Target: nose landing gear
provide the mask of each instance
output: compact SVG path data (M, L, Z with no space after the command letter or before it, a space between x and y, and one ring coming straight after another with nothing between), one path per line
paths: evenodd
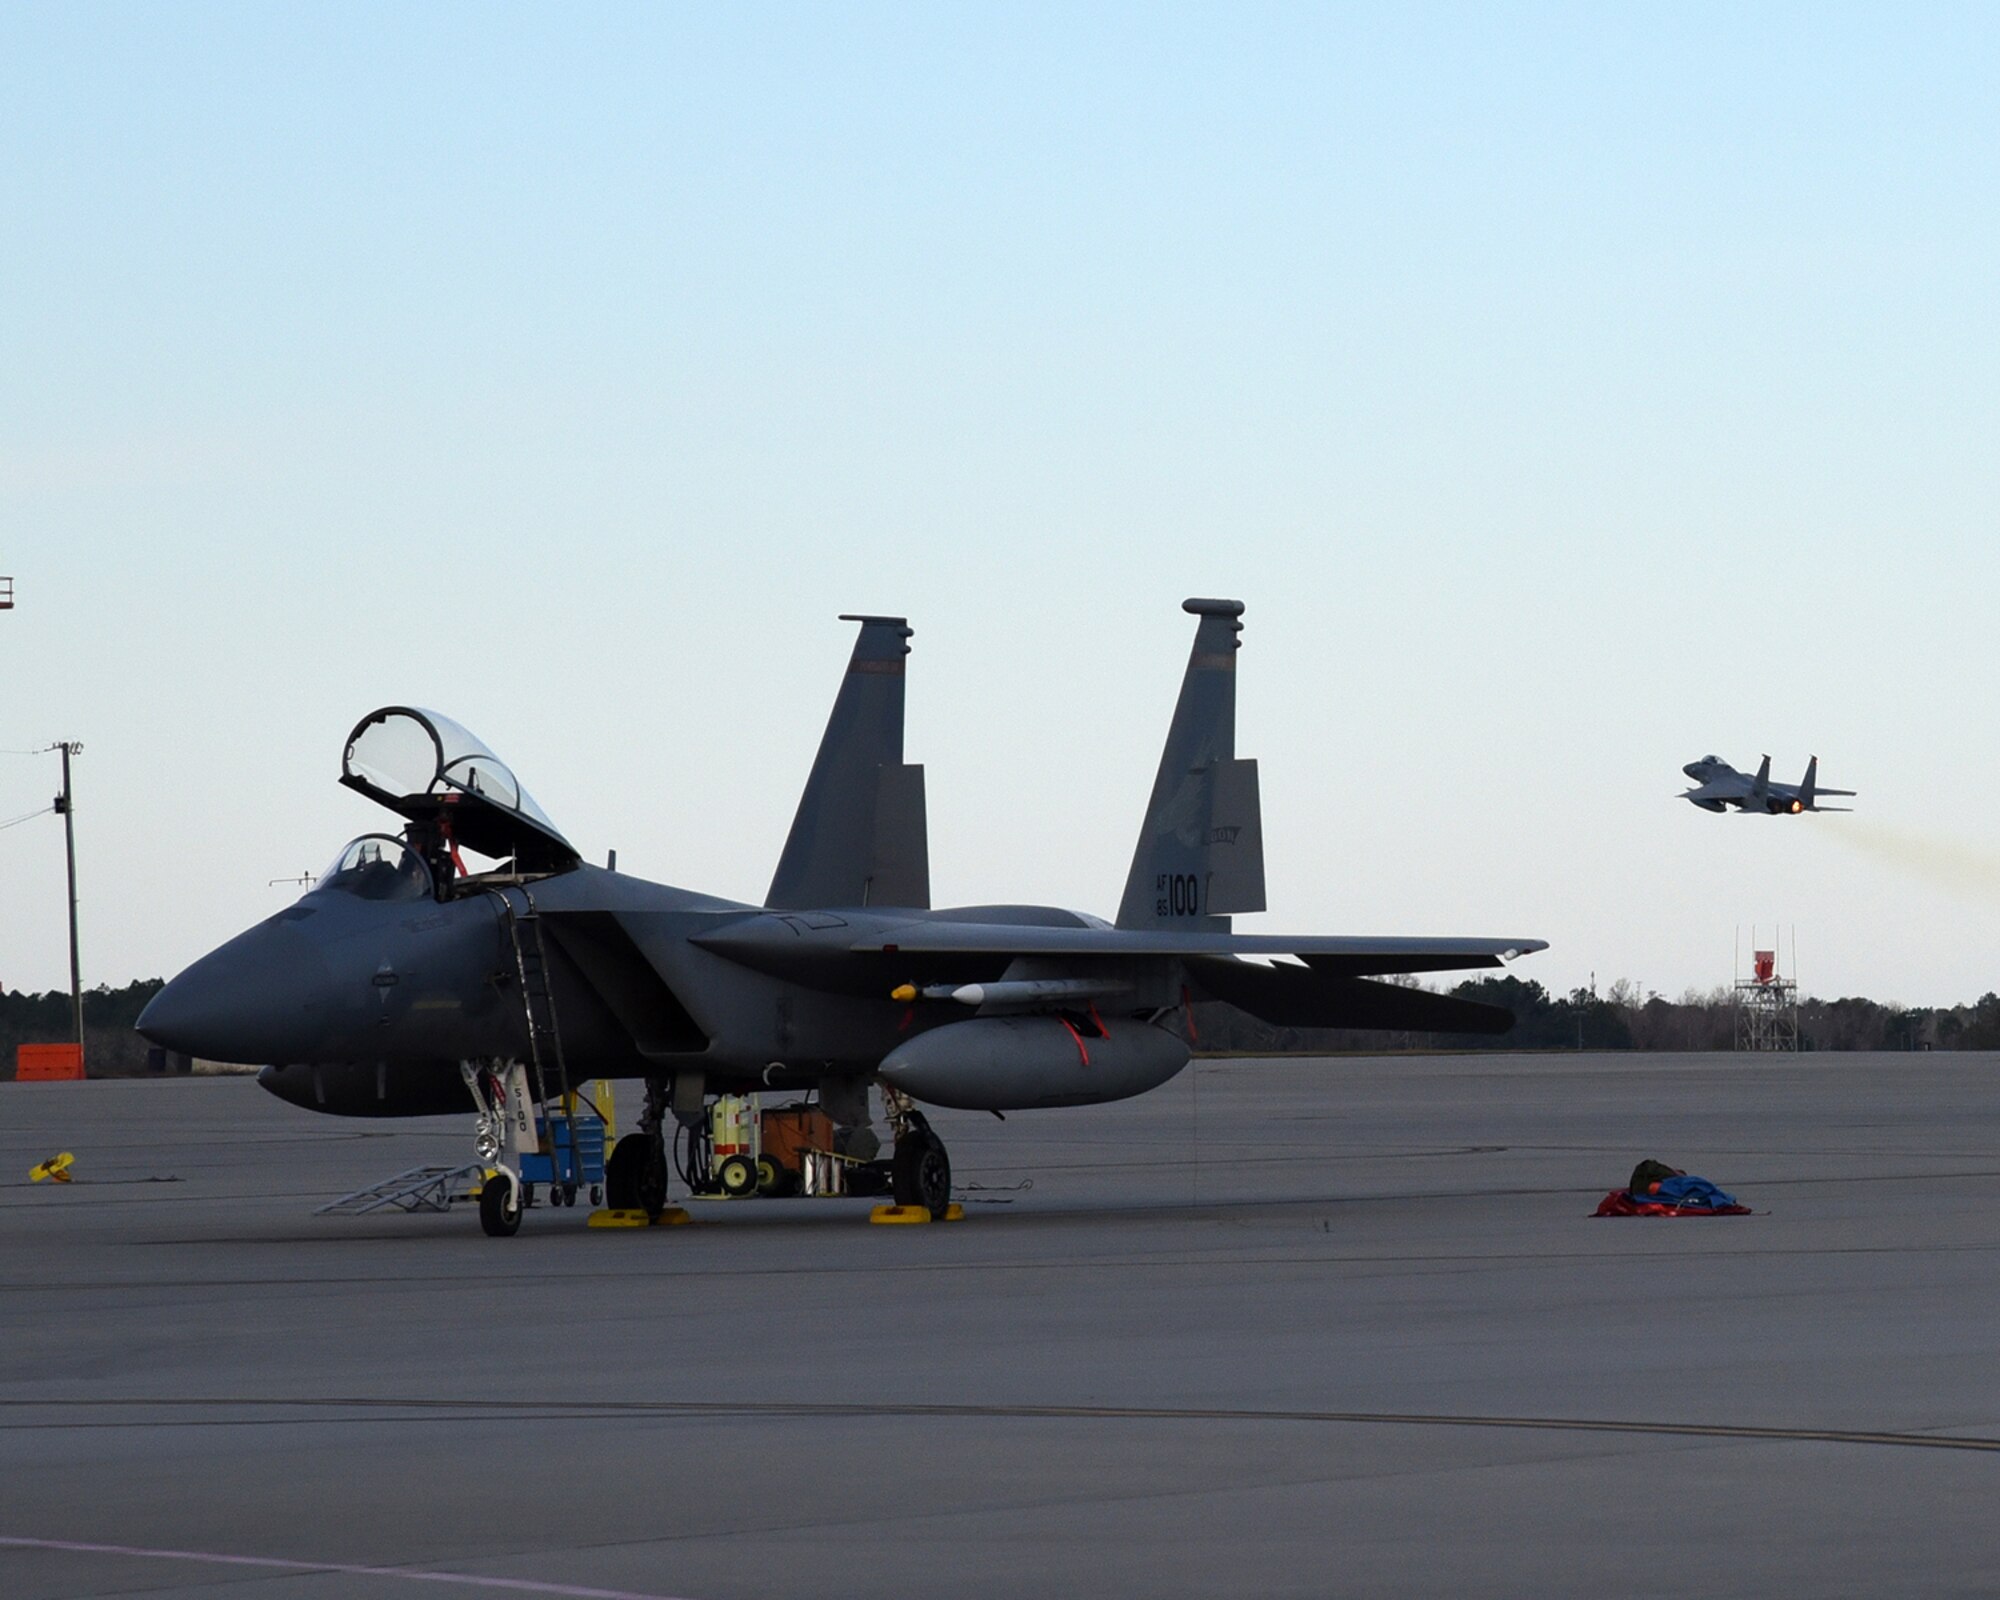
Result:
M479 1193L479 1212L482 1229L489 1237L509 1237L519 1232L523 1211L519 1181L511 1171L502 1167L497 1174L486 1179Z

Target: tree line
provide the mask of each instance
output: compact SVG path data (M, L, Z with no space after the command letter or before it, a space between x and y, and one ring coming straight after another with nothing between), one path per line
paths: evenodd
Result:
M1556 1050L1715 1051L1735 1048L1738 1022L1735 991L1729 986L1687 991L1672 1000L1621 979L1601 995L1588 987L1555 994L1536 981L1505 976L1468 979L1442 991L1454 996L1506 1008L1515 1014L1515 1028L1498 1036L1413 1032L1394 1034L1334 1029L1278 1028L1224 1005L1196 1004L1200 1048L1205 1051L1376 1052L1387 1050ZM1974 1003L1943 1007L1909 1007L1857 997L1799 999L1796 1010L1800 1050L2000 1050L2000 996L1989 991Z
M86 1066L91 1076L127 1076L147 1072L150 1045L133 1030L141 1009L164 985L162 978L139 980L117 989L102 985L82 992ZM71 994L62 990L39 994L0 990L0 1077L12 1079L18 1045L36 1043L69 1043L75 1038Z

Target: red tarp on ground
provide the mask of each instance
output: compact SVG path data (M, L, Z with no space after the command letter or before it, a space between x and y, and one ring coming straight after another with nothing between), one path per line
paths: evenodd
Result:
M1701 1217L1751 1214L1751 1208L1738 1204L1719 1207L1676 1205L1638 1197L1627 1189L1608 1193L1593 1215L1597 1217L1634 1216L1657 1217Z

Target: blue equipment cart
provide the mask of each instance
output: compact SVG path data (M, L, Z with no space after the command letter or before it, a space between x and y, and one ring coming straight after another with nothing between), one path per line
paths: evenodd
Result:
M520 1159L520 1177L525 1185L548 1185L552 1204L570 1203L580 1189L591 1188L593 1205L601 1201L606 1151L606 1126L603 1118L580 1106L573 1114L537 1115L537 1133L545 1152L525 1152Z

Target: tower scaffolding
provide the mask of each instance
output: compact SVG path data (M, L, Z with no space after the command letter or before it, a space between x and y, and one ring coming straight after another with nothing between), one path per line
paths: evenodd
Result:
M1734 996L1736 1049L1740 1051L1797 1051L1799 1047L1798 1001L1795 934L1793 953L1793 975L1787 976L1779 972L1778 957L1783 939L1774 931L1771 949L1756 948L1756 931L1752 929L1752 975L1735 977Z

